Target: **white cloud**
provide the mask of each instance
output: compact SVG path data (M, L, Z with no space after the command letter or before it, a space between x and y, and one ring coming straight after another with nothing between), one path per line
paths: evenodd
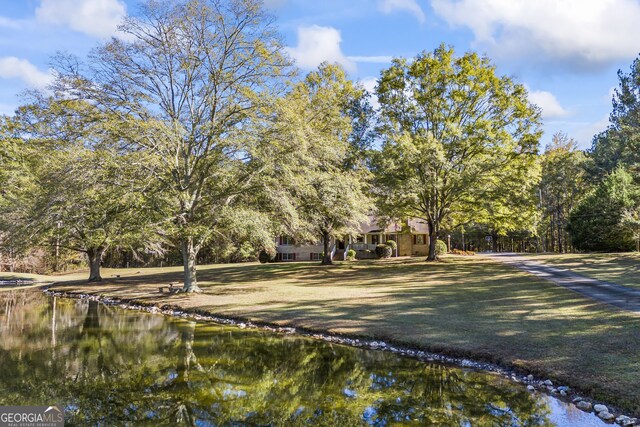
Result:
M372 95L370 99L371 99L371 103L373 107L377 110L380 105L376 94L375 93L375 88L377 84L377 77L367 77L360 80L360 82L366 91L367 90Z
M24 81L30 88L43 88L52 82L53 77L51 73L43 72L27 60L14 57L0 57L0 78L18 78Z
M536 91L528 89L528 97L530 102L541 108L542 112L542 117L546 119L560 118L568 115L569 111L562 107L558 100L551 92L545 91Z
M578 123L574 132L576 141L577 141L580 147L586 148L590 147L594 136L606 130L610 123L608 113L601 118L601 119L596 122L590 123Z
M375 77L368 77L361 79L360 82L365 89L371 93L375 93L375 88L377 84L377 78Z
M11 104L5 103L0 103L0 115L14 116L15 111L18 107L18 105Z
M16 29L20 29L22 26L21 22L17 20L4 17L0 16L0 28Z
M118 25L126 14L126 6L121 0L42 0L40 5L36 10L36 19L41 22L65 25L74 30L80 32L96 37L105 38L116 34Z
M386 14L398 11L404 11L408 12L412 14L417 18L420 23L424 23L426 18L423 10L417 2L416 0L380 0L378 4L379 9Z
M298 45L295 47L290 47L286 48L287 52L296 60L298 66L307 70L315 68L324 61L341 64L347 71L354 72L356 69L356 64L342 53L340 45L342 40L340 32L336 28L313 25L308 27L298 27Z
M434 11L451 25L468 27L473 31L477 44L498 54L524 56L541 55L543 59L564 63L579 68L604 66L616 61L635 57L639 50L637 41L640 37L640 2L634 0L431 0Z
M347 59L355 62L366 63L370 63L387 64L392 62L393 56L348 56Z

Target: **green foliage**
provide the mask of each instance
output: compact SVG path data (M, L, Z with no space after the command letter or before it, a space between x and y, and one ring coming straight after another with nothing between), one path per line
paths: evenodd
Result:
M265 263L274 262L277 254L276 250L272 248L266 248L261 250L259 254L258 259L260 263Z
M397 248L397 243L393 240L389 240L384 243L388 246L395 252L395 251Z
M443 225L450 229L473 220L485 220L492 215L491 209L504 203L498 199L509 200L504 190L508 186L526 190L536 183L535 159L540 131L540 111L529 103L525 88L506 77L498 77L490 61L471 52L456 58L452 49L441 46L432 53L422 53L411 62L395 58L391 67L383 71L377 89L381 110L383 144L382 151L375 162L380 210L390 217L423 217L428 223L431 235L438 235ZM431 247L428 259L435 259L435 247Z
M187 2L149 1L141 5L139 12L125 20L121 30L127 34L127 39L112 39L91 54L92 74L83 77L73 60L63 62L56 85L58 91L82 95L120 118L119 127L125 132L123 148L135 153L141 153L156 160L143 165L149 180L156 183L158 192L148 193L149 201L165 218L166 234L181 250L185 264L184 291L197 291L196 262L198 253L213 236L223 233L220 214L228 207L245 209L254 205L258 194L267 190L257 176L273 167L278 158L263 137L273 111L267 112L275 93L280 91L291 70L289 61L284 55L280 38L260 2L256 0L225 2L210 0L192 0ZM246 245L237 250L244 254Z
M640 57L634 60L628 74L618 70L618 76L619 84L614 93L613 100L613 108L610 117L610 126L603 132L594 137L589 155L590 159L589 170L591 177L599 181L614 171L617 166L622 165L634 175L634 180L638 183L640 175Z
M380 258L389 258L392 256L393 252L392 248L389 246L385 244L378 244L375 249L375 252L379 259Z
M275 246L273 236L274 232L271 218L265 213L259 212L251 207L234 206L225 208L220 210L216 227L217 233L207 241L206 247L212 254L215 259L231 262L254 261L257 253L263 249L275 253Z
M435 252L436 250L436 255L439 256L447 254L448 250L447 251L447 246L445 242L441 240L437 240L436 243L436 247Z
M636 243L636 251L640 251L640 197L638 197L634 207L628 208L623 212L622 220L621 224L625 230L627 230L631 232Z
M279 105L278 134L281 139L291 141L294 148L280 157L280 164L276 175L278 184L285 190L284 199L290 201L294 207L293 216L286 221L290 226L290 232L303 240L316 240L321 236L325 243L324 253L331 253L327 243L332 239L357 232L361 223L366 219L371 206L371 201L367 194L368 174L361 160L361 144L352 141L353 128L352 103L362 97L364 92L347 79L343 69L337 65L331 65L324 63L317 70L308 74ZM322 263L331 263L329 256L325 256Z
M623 222L627 213L638 205L640 198L638 187L634 185L631 174L622 167L618 167L600 183L596 189L587 195L577 207L571 213L568 226L573 245L579 250L594 251L624 251L633 249L635 245L632 230L625 226Z
M29 231L20 226L20 219L25 216L29 205L26 195L37 184L31 171L34 166L31 147L26 141L21 138L17 123L13 119L3 116L0 119L0 265L4 264L14 267L20 257L31 251L32 241Z
M110 247L130 248L134 253L140 249L159 249L160 239L151 225L154 218L144 201L143 194L135 188L137 182L143 182L143 176L135 165L145 158L133 153L122 152L109 145L112 117L100 114L96 108L84 102L42 97L35 99L33 104L21 107L14 120L24 149L21 155L22 161L8 171L23 183L7 194L7 203L2 206L4 222L0 226L8 238L14 240L20 239L32 246L51 246L86 253L90 267L90 280L100 280L99 267L104 252Z
M570 242L566 230L570 213L587 193L589 185L585 176L585 165L587 159L585 153L577 148L577 143L562 133L558 133L553 136L551 144L547 146L541 160L542 168L542 179L539 186L539 201L541 209L541 219L538 232L542 239L544 251L568 251Z
M356 251L352 249L349 249L347 252L347 260L348 260L352 261L356 259Z

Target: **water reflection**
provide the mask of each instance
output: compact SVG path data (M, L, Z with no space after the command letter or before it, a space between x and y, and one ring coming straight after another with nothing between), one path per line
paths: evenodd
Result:
M492 375L420 362L386 353L349 348L312 340L233 328L123 310L90 301L49 298L37 292L0 292L0 405L60 403L66 408L67 425L294 425L384 426L402 424L452 426L514 426L601 425L594 416L570 409L556 401L531 395L523 387Z

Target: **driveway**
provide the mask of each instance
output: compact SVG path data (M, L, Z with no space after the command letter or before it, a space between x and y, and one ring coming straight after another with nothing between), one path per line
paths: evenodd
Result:
M535 261L523 254L509 253L490 253L482 255L517 268L579 293L595 300L640 314L640 290L630 288L612 283L583 276L567 269L554 267Z

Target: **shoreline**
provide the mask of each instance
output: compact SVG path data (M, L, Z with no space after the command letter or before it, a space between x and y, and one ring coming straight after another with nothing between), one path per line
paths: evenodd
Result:
M205 310L187 309L175 304L165 304L147 303L134 299L105 296L98 294L68 291L57 291L47 286L39 288L47 295L55 297L91 300L112 306L117 306L123 309L142 311L149 313L201 321L213 322L221 325L234 326L243 329L256 329L280 334L295 335L305 338L321 340L330 343L345 345L361 349L386 351L400 356L409 357L427 363L434 362L462 369L473 369L497 375L520 384L530 392L542 393L569 404L573 404L576 408L588 413L592 413L607 422L627 426L640 426L640 420L627 415L617 408L584 396L572 387L555 385L550 379L523 373L521 369L505 366L496 363L482 361L482 356L461 357L453 355L456 350L429 351L390 340L353 336L306 328L281 326L273 323L257 321L239 317L220 316ZM593 411L599 405L606 405L607 410L600 413Z

